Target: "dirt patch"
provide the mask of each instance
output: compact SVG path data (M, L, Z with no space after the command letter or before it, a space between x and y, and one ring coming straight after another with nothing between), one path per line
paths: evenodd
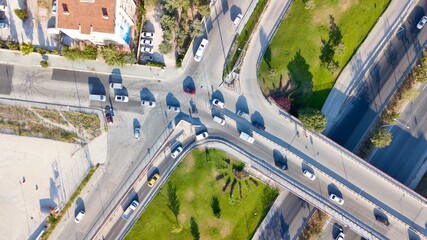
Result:
M224 219L210 218L204 222L204 227L205 225L207 229L211 229L212 231L217 232L220 234L221 238L225 238L230 235L231 231L230 225L231 226L232 224L228 221Z
M194 194L192 190L191 189L189 190L185 193L185 197L186 201L190 202L193 201L194 197Z
M181 224L185 223L188 219L186 214L181 213L180 215L179 213L178 219L180 224Z
M359 0L339 0L339 4L340 10L344 12L345 11L346 11L353 6L359 4Z
M336 14L333 13L345 12L353 6L358 4L360 0L339 0L339 3L335 6L323 6L318 8L314 10L312 23L316 25L321 24L325 24L329 25L330 14L331 15L335 17Z

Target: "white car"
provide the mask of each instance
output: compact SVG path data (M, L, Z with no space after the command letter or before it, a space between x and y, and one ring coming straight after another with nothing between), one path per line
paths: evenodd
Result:
M315 174L313 173L308 170L304 170L303 173L304 176L311 180L315 180L316 178Z
M142 39L141 43L142 45L146 45L153 46L153 41L148 39Z
M220 108L224 108L225 106L224 102L221 101L217 99L213 99L212 102L213 105L218 107Z
M84 218L85 214L85 213L83 210L79 212L75 218L75 222L77 223L81 223L79 222Z
M203 132L197 135L196 136L196 140L199 141L204 139L208 137L209 136L208 132Z
M177 148L176 147L175 152L174 150L171 154L172 158L176 158L183 150L183 148L181 146Z
M154 32L142 32L141 37L146 38L153 38L154 36Z
M156 102L152 101L144 100L141 101L141 106L155 107L156 106Z
M243 15L242 14L238 14L234 20L233 23L234 25L238 25L242 19L243 17Z
M423 16L420 20L417 25L417 28L421 30L427 22L427 16Z
M141 52L143 52L153 54L153 52L154 52L152 47L141 47Z
M208 45L208 41L207 39L203 39L199 46L197 51L194 57L194 59L196 62L200 62L201 59L205 50L206 46Z
M128 102L129 100L128 96L120 95L116 95L115 97L115 101L118 102Z
M134 137L136 140L140 139L140 128L139 127L135 127L134 130Z
M214 121L221 125L225 125L225 119L218 117L219 116L215 116L213 117L213 121Z
M345 235L342 230L341 228L341 231L337 236L335 239L336 240L344 240Z
M343 199L339 197L334 194L330 194L330 199L340 205L343 205L344 204L344 200Z
M250 115L247 113L241 110L238 110L237 113L237 115L243 118L248 121L250 121Z
M52 14L55 15L57 10L57 4L56 0L54 0L52 6Z
M180 112L180 107L178 106L174 106L168 105L168 109L169 111Z

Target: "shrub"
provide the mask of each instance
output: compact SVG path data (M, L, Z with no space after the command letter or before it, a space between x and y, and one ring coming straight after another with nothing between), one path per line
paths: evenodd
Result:
M171 52L172 51L172 47L171 43L170 43L167 41L163 40L161 44L159 46L159 52L163 54L167 54Z
M101 54L107 64L111 66L114 65L123 66L125 63L125 58L126 54L122 52L114 45L109 45L104 47L103 47L101 51Z
M25 55L27 55L33 52L34 52L34 46L30 43L32 42L27 42L29 43L22 43L21 48L21 52Z
M28 14L26 10L20 9L15 9L14 11L17 17L24 21L24 20L28 18Z
M40 61L40 65L45 68L49 66L48 62L44 60L42 61Z
M7 42L6 45L10 50L19 50L19 44L16 42Z
M88 45L90 46L85 46L83 50L81 50L78 48L73 48L65 47L62 53L63 53L63 56L70 60L94 60L97 58L98 52L97 48L96 46Z
M47 49L41 48L37 48L37 52L42 55L47 53L49 51Z
M319 110L311 108L305 108L299 111L299 118L303 124L305 128L316 131L317 132L322 132L326 127L327 120L326 118Z
M370 139L373 145L377 148L382 148L386 147L390 145L392 140L392 135L391 133L386 131L384 128L380 128L380 129L376 131L374 135Z

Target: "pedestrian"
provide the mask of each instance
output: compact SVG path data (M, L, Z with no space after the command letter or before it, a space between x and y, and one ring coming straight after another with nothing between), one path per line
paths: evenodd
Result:
M36 190L38 190L38 185L36 183L35 187L36 185Z
M26 179L25 180L25 176L23 176L23 183L25 183Z

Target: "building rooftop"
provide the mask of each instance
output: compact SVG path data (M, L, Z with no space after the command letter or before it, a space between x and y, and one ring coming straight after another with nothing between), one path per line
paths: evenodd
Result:
M57 28L78 30L80 26L80 32L83 34L90 34L91 32L114 33L115 6L116 2L115 0L58 0L57 15Z

